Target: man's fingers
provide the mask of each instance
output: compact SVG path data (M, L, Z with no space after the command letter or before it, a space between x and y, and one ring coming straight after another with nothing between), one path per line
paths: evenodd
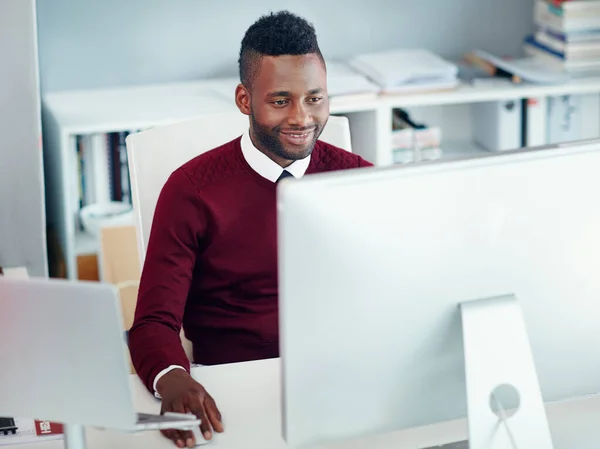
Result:
M169 429L161 432L175 443L178 448L184 448L186 447L191 448L195 446L195 439L192 431L187 431L175 429ZM174 404L170 404L166 405L163 403L161 413L162 415L165 411L169 411L183 414L189 412L185 408L182 403Z
M223 432L222 416L216 405L214 399L209 395L207 395L205 401L205 407L208 418L212 427L215 431L219 433Z
M176 429L168 429L164 430L161 430L161 433L167 438L174 442L178 448L186 448L184 447L193 448L196 444L192 431L184 431Z
M172 441L173 441L178 448L182 448L186 447L185 441L180 434L178 430L172 429L164 429L166 430L161 430L161 433L168 439Z
M190 407L191 411L201 420L200 429L203 435L206 440L210 440L212 436L211 428L210 423L203 405L202 402L198 401L199 402Z
M181 437L185 443L185 446L190 448L195 446L196 444L194 436L192 431L190 430L180 430L179 432L181 436Z

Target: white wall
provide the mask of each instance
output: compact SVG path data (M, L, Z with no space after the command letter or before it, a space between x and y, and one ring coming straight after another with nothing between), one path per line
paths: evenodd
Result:
M42 89L46 91L189 80L214 76L235 74L240 41L247 27L262 14L273 10L288 9L309 19L316 27L322 49L327 58L343 58L354 52L372 51L399 46L419 46L428 48L444 56L454 58L477 46L499 54L519 54L523 37L532 30L532 0L422 0L417 2L405 0L308 0L301 2L286 0L117 0L88 1L74 0L38 0L38 14Z

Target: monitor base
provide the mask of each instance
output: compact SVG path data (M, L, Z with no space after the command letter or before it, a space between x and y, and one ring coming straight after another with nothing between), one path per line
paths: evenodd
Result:
M507 295L460 303L463 333L470 449L520 449L525 448L552 449L553 445L549 427L522 311L515 295Z

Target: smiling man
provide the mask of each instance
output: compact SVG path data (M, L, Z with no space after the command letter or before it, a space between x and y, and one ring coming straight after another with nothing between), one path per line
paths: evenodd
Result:
M181 325L193 345L194 363L209 365L273 358L279 356L276 224L276 186L279 179L288 176L300 178L306 174L371 166L360 157L318 140L329 118L326 68L313 27L302 18L285 11L261 17L248 29L242 41L239 60L240 83L235 92L236 103L241 112L249 117L249 130L238 138L193 159L174 172L163 188L157 203L142 274L134 323L128 337L132 360L138 374L148 388L162 398L162 411L191 412L203 420L201 429L207 439L211 439L212 431L223 432L221 417L214 399L189 374L190 365L179 339ZM192 433L171 430L162 432L180 447L195 445Z

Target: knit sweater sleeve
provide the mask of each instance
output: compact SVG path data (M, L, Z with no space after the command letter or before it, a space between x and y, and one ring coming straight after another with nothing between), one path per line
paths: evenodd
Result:
M153 382L157 374L171 365L180 365L189 371L190 365L180 340L180 333L184 311L199 248L206 229L206 214L197 189L184 169L180 168L171 175L161 191L157 202L148 243L140 283L134 321L129 333L129 347L133 364L139 376L149 391L153 392Z
M358 167L371 167L375 165L361 157L359 157L358 162Z

